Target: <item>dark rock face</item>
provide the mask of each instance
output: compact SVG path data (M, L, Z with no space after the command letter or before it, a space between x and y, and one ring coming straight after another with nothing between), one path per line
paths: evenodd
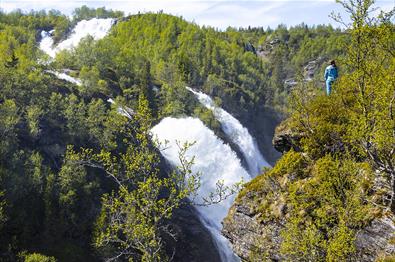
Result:
M199 262L203 261L212 262L220 262L220 256L216 245L210 233L200 220L196 209L186 200L186 202L173 212L171 219L166 224L174 236L172 237L165 233L162 235L166 253L172 261L179 262ZM167 177L173 167L160 155L160 177Z
M285 91L286 90L291 90L296 86L299 84L295 79L296 78L288 78L290 79L286 79L284 82Z
M275 134L274 134L272 142L275 149L279 152L283 153L293 149L296 151L300 151L300 147L298 145L301 138L301 134L299 134L288 127L286 121L276 127Z
M224 220L222 234L230 240L234 252L240 257L242 261L259 261L269 257L275 261L280 260L280 256L277 254L280 247L281 240L280 237L280 231L282 228L282 224L271 221L259 222L259 214L255 213L250 205L249 197L253 197L252 195L244 197L240 202L234 204L230 210L226 219ZM260 240L265 240L266 245L262 245L264 242Z
M185 206L175 211L170 222L170 226L173 232L176 233L176 240L167 236L166 243L166 249L169 256L174 256L172 261L179 262L200 262L204 261L211 262L220 262L220 256L217 248L209 232L199 220L196 210L191 206Z
M254 219L254 215L251 211L247 206L239 205L235 205L230 212L232 212L232 220L225 220L223 223L224 227L222 232L224 236L231 240L232 245L235 252L242 259L248 259L250 251L254 249L256 240L261 236L261 230L258 222Z
M318 60L313 60L309 62L308 63L304 68L304 79L307 81L311 81L313 79L316 72L318 68L319 62L321 62L321 58L316 59Z
M277 152L273 146L272 141L275 131L276 126L279 124L281 117L275 111L268 108L263 108L257 111L248 118L244 119L244 118L240 121L243 125L247 127L251 134L256 140L260 150L264 157L269 163L269 164L273 165L281 155Z
M248 52L252 52L252 53L256 54L256 50L254 46L249 42L248 42L244 44L244 50Z
M322 65L323 61L321 57L320 57L315 60L310 61L304 66L303 71L303 79L300 79L305 83L310 82L314 80L314 78L319 70L320 66ZM289 75L287 79L284 80L284 86L285 90L291 90L300 83L298 81L295 77L295 75Z

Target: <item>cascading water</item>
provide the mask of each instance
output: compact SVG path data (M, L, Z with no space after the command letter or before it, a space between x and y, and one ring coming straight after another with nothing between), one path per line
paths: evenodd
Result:
M117 108L117 112L122 115L127 117L128 119L132 119L132 114L133 116L134 112L131 108L119 106ZM111 98L110 98L106 101L112 104L115 104L116 106L116 102Z
M53 31L48 32L44 31L41 32L42 39L40 43L40 48L51 57L54 58L59 51L66 49L70 49L77 46L81 40L83 38L89 35L93 37L93 39L98 40L106 36L108 32L116 20L109 18L103 19L94 18L89 20L83 20L77 23L72 32L69 38L61 42L57 46L53 47L54 41L52 35Z
M190 148L188 154L195 157L195 163L193 167L193 171L202 173L202 182L198 194L201 198L207 196L210 192L214 192L218 180L223 180L227 186L238 182L242 179L246 182L259 173L262 167L270 165L264 159L257 146L255 141L246 128L242 126L240 122L227 112L221 108L215 106L211 98L204 94L187 87L198 99L204 106L213 111L215 117L219 121L224 132L229 138L234 143L238 146L244 157L248 165L250 172L248 174L241 165L240 161L230 147L221 140L198 119L190 118L174 119L176 118L165 118L156 126L152 130L153 134L157 137L160 142L168 141L171 145L160 153L173 165L179 165L179 163L176 140L182 143L186 141L197 143ZM201 220L210 231L217 244L221 257L221 261L238 261L239 259L234 255L229 243L221 234L221 222L226 215L233 201L234 196L220 203L206 207L197 206Z
M221 127L224 132L232 142L238 146L244 157L246 161L251 175L254 176L258 175L261 171L262 167L270 166L264 158L259 150L256 142L247 129L235 118L230 114L223 109L219 107L217 107L209 96L201 92L196 91L189 87L185 87L190 91L198 98L199 102L207 108L212 111L216 119L221 123Z
M51 57L53 58L56 56L56 52L54 48L53 47L54 41L52 37L52 32L53 34L54 30L52 30L48 32L47 31L43 31L41 32L41 36L40 49L42 50Z
M242 167L240 161L230 147L221 140L198 119L190 118L177 119L173 118L165 118L152 129L152 133L163 143L169 140L168 148L161 151L165 158L173 165L179 165L177 141L182 142L196 142L187 153L189 157L195 156L195 163L192 171L202 173L201 186L198 191L198 201L215 191L217 180L223 180L226 186L230 186L242 180L246 182L258 173L263 166L268 166L258 149L254 140L249 133L247 129L242 126L239 121L224 110L215 106L210 97L204 94L187 88L194 93L202 104L212 111L221 124L223 130L232 142L238 145L248 165L249 173ZM77 24L69 38L53 47L52 32L42 32L42 40L39 47L53 59L60 50L76 47L83 37L91 34L96 41L106 35L114 23L114 19L93 19L81 21ZM234 195L218 204L207 206L197 206L200 219L210 232L217 245L222 261L230 262L239 261L238 257L234 255L229 243L221 234L222 222L234 200ZM81 86L81 81L63 72L48 71L59 78ZM118 112L130 119L133 112L130 108L118 107ZM114 103L111 98L107 102Z
M195 161L191 171L202 173L201 181L201 185L198 191L198 199L195 201L202 202L202 197L208 197L209 193L215 191L217 180L223 180L226 186L230 186L242 180L247 182L251 177L241 165L240 161L230 147L221 140L207 127L198 119L189 117L177 119L168 117L164 119L151 130L154 136L162 143L168 141L166 148L161 150L162 155L174 166L179 165L177 141L181 143L188 142L197 142L187 151L187 157L195 157ZM222 261L238 261L238 259L233 253L228 242L221 234L221 222L225 217L234 199L234 195L217 204L206 206L197 206L200 217L205 226L209 229L218 247Z
M58 78L74 84L78 86L81 86L82 84L81 80L80 80L76 78L72 77L69 75L63 72L59 72L50 70L47 71L45 71L54 75Z
M71 34L69 38L61 42L56 46L54 46L54 41L52 37L53 30L48 32L46 31L42 31L41 34L42 39L40 43L40 48L53 59L59 51L72 48L77 46L83 37L90 35L94 38L92 39L98 40L106 36L109 31L114 23L116 19L107 18L109 19L100 19L94 18L89 20L83 20L77 23ZM62 72L53 71L49 70L48 72L53 74L60 79L70 82L79 86L82 85L81 81L77 78L72 77L66 73Z

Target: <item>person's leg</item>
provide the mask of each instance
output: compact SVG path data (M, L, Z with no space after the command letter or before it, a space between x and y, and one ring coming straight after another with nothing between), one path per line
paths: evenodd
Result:
M326 94L329 96L331 93L331 89L332 81L327 80L326 83Z

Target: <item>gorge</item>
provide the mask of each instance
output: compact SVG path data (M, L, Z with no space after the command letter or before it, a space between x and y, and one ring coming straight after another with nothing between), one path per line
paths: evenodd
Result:
M281 25L274 29L258 27L219 29L203 26L163 12L127 14L102 8L78 7L69 17L56 10L0 13L0 261L189 261L391 261L395 255L394 235L395 179L394 104L393 13L383 13L376 17L370 10L372 2L348 0L351 4L346 10L354 21L347 30L329 25ZM325 95L321 81L328 59L338 60L340 75L330 96Z

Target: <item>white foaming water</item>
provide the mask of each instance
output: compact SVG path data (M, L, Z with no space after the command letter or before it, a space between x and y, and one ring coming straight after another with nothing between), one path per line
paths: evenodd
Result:
M240 161L230 147L221 140L198 119L190 118L179 119L171 118L165 118L156 126L152 129L152 133L157 136L162 143L166 140L170 141L170 147L161 152L172 165L179 165L177 141L182 142L196 142L187 153L189 157L195 156L194 172L198 171L202 173L201 186L198 192L199 198L207 197L209 193L215 191L217 181L222 180L229 186L241 181L248 181L251 177L241 165ZM215 107L211 98L204 94L187 88L196 95L201 103L214 112L215 117L219 120L224 131L234 143L238 145L246 160L252 177L259 173L261 167L268 165L260 153L255 142L247 130L239 122L223 109ZM42 32L42 40L39 47L53 59L60 50L74 48L84 36L91 35L96 41L106 35L115 21L111 19L92 19L88 21L82 21L77 24L70 37L55 47L53 45L52 32ZM221 234L222 222L234 200L234 196L218 204L209 206L198 206L199 217L213 236L221 256L222 261L230 262L239 261L239 258L235 256L228 241ZM81 81L64 73L49 71L60 78L80 86ZM130 118L134 111L128 108L118 107L118 113ZM114 103L111 98L107 102Z
M40 43L40 49L42 50L52 58L55 58L56 54L60 51L66 49L70 49L77 46L82 38L91 35L96 41L106 36L108 32L111 28L114 23L115 19L107 18L109 19L100 19L94 18L89 20L83 20L77 23L71 34L69 38L61 42L55 47L53 46L54 42L52 36L53 30L47 32L42 30L41 35L42 39ZM60 79L70 82L79 86L82 85L81 81L77 78L72 77L64 72L60 72L48 70L48 72L53 74Z
M54 41L51 36L53 32L53 30L48 32L47 31L43 31L41 32L41 36L40 49L42 50L51 57L54 58L56 54L55 49L53 49L53 45Z
M89 20L83 20L77 23L71 34L69 38L61 42L55 47L52 46L54 42L51 36L52 32L48 32L44 31L41 32L42 40L40 43L40 48L51 57L54 58L59 51L66 49L70 49L78 45L81 39L89 35L91 35L96 41L106 36L108 32L111 28L114 23L115 19L107 18L109 19L100 19L94 18Z
M74 84L78 86L81 86L82 84L81 80L78 79L70 76L67 74L63 72L62 73L60 72L50 70L46 71L54 75L58 78Z
M198 191L198 197L197 201L201 201L203 197L207 197L210 192L215 192L217 180L223 180L226 186L230 186L242 180L246 181L250 180L250 176L241 165L240 161L230 147L221 140L207 127L198 119L189 117L177 119L168 117L164 119L151 130L154 136L162 143L169 141L167 148L161 151L162 155L174 166L179 165L177 141L181 143L188 142L197 142L190 147L187 153L187 158L195 157L195 161L191 171L202 173L201 181L201 185ZM210 231L218 247L222 261L239 261L239 259L234 255L229 243L221 234L221 222L225 217L234 200L234 195L218 204L207 206L197 206L201 220Z
M125 107L127 108L124 108L120 106L118 107L117 108L117 112L122 115L127 117L128 119L132 119L132 114L133 116L134 112L131 108ZM106 101L112 104L116 105L116 102L111 98L110 98Z
M224 132L229 138L232 142L238 146L244 157L247 163L249 170L250 174L253 176L260 174L262 168L270 166L266 160L263 157L258 147L256 142L247 129L235 118L230 114L221 108L216 106L212 100L209 96L201 92L196 91L189 87L185 87L190 91L197 97L200 103L213 112L215 118L219 121Z

